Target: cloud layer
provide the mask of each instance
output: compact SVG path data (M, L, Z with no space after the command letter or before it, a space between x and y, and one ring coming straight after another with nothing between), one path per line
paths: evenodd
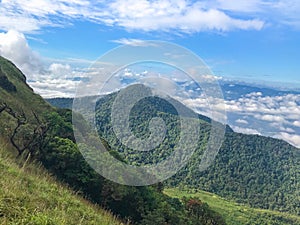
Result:
M23 34L13 30L10 30L6 33L0 33L0 55L12 61L26 74L28 74L39 73L42 66L42 64L40 61L38 53L35 52L31 50L24 35Z
M285 140L295 146L300 147L300 93L287 93L278 91L278 95L266 95L261 92L252 92L231 100L229 100L230 98L225 99L225 105L227 113L229 125L237 132L252 134L259 134ZM202 114L210 116L209 111L214 110L218 110L218 107L220 99L210 100L215 102L217 104L207 107L206 95L196 93L194 99L181 99L185 104Z
M288 24L292 26L300 26L300 18L299 13L300 5L299 1L293 0L249 0L245 1L227 0L192 1L186 0L121 0L108 1L68 0L32 0L28 1L18 0L2 0L0 3L0 29L5 30L14 29L23 32L34 32L48 26L62 26L71 25L74 20L84 20L108 26L118 26L130 30L155 31L175 31L181 33L188 33L205 31L209 30L222 31L228 31L238 29L246 30L250 29L259 30L267 23Z
M38 53L34 52L29 46L25 37L22 33L14 30L11 30L5 33L0 33L0 55L10 60L26 75L28 82L33 88L37 92L41 94L45 97L68 96L74 96L75 86L78 81L71 80L74 77L79 76L80 73L71 68L71 66L67 64L55 63L50 64L49 67L46 67Z

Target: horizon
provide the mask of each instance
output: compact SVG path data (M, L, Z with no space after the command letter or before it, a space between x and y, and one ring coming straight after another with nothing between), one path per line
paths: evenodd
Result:
M16 0L0 2L0 54L14 61L30 79L49 78L60 77L62 72L70 76L78 70L87 67L108 51L122 45L142 45L144 41L152 40L167 41L180 45L199 55L217 76L242 80L246 79L289 83L300 86L300 77L296 72L300 70L300 66L297 61L300 57L300 44L298 40L300 32L299 2L295 0L257 0L242 2L218 0L210 1L193 1L183 0L173 1L165 0L161 1L133 0L126 2L120 0L99 2L95 1L77 0L67 1L63 0L49 1L42 0L37 2ZM21 55L15 57L16 51L22 49Z
M38 93L44 97L75 97L76 87L83 79L89 79L85 76L89 67L102 56L113 49L123 45L134 46L142 46L150 40L170 42L189 50L200 57L209 68L220 83L243 84L260 88L268 87L277 91L270 94L257 91L244 94L242 90L224 90L225 103L230 125L234 126L236 131L269 135L283 139L300 148L300 124L299 120L300 106L300 78L299 74L300 44L299 40L300 30L300 2L295 0L255 0L238 2L232 0L196 1L182 0L172 1L168 0L158 1L154 0L106 1L70 0L40 1L4 0L0 2L0 55L12 61L26 75L29 85ZM203 112L200 96L195 96L191 101L183 100L189 107L193 107ZM298 92L285 95L283 90ZM181 57L173 53L172 57ZM189 92L196 91L190 87ZM233 91L234 95L229 95Z

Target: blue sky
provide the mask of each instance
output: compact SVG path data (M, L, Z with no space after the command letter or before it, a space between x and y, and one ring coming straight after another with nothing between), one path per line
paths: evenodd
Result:
M16 30L25 36L31 50L39 55L43 62L49 63L59 61L72 66L73 60L68 59L80 59L93 61L110 49L124 43L131 44L132 39L145 40L161 40L174 42L190 49L204 59L216 75L240 79L269 80L282 82L299 83L300 60L300 3L296 0L249 0L245 1L231 0L190 1L186 0L164 0L160 1L132 0L99 1L77 0L31 0L27 1L19 0L1 0L0 5L0 28L3 34L10 30ZM2 46L2 55L6 54ZM6 45L4 39L2 45Z

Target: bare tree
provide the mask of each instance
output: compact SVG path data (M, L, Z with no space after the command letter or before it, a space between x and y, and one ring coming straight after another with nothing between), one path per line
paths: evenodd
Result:
M0 113L5 110L7 106L6 103L1 103L0 108Z
M43 123L39 118L37 114L33 111L32 112L34 117L36 121L36 125L32 128L30 129L33 129L29 138L25 138L20 140L20 138L17 138L17 134L19 133L21 128L25 126L28 122L26 115L22 109L19 113L15 111L5 103L0 104L0 112L1 114L4 110L6 112L12 117L16 120L16 125L12 132L12 133L9 138L11 143L13 146L18 152L18 157L22 155L27 149L28 153L33 154L34 154L36 150L40 150L40 149L43 144L43 140L45 139L47 131L49 130L49 127L47 123Z

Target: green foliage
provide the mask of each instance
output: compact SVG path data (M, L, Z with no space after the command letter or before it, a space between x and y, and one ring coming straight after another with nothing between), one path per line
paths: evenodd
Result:
M9 92L15 92L17 91L15 86L10 82L4 72L2 70L0 65L0 87L1 87L5 90Z
M34 118L32 114L33 109L37 114L41 115L44 111L53 111L53 107L51 107L48 103L44 101L42 97L34 93L32 89L26 82L26 78L22 72L9 61L4 58L0 56L0 64L2 72L12 85L16 88L17 92L8 92L0 86L0 98L1 102L4 102L12 108L16 110L21 110L21 109L25 112L28 117L29 121L33 122Z
M65 109L72 109L73 99L71 98L53 98L49 99L44 99L48 102L55 107Z
M222 225L226 224L222 217L217 213L211 209L210 208L208 204L201 201L200 199L194 197L192 198L183 198L183 201L188 211L190 216L194 217L195 219L193 222L194 225L209 224L213 225L216 224L222 224Z
M98 174L87 164L74 141L70 131L71 127L71 115L70 110L60 110L57 112L50 112L44 116L48 122L50 128L47 134L46 140L48 140L44 146L43 151L39 154L38 158L49 171L55 175L62 181L66 183L75 190L83 194L93 202L107 208L125 220L129 220L133 223L142 224L151 224L155 221L156 224L193 224L189 221L197 220L186 211L183 204L176 200L163 194L162 191L162 184L151 187L133 187L121 185L108 181ZM118 152L113 150L109 150L109 145L104 141L110 153L116 158L122 161L126 162ZM93 141L94 137L90 133L89 139ZM96 158L96 155L88 155L88 157ZM86 146L80 146L84 148L89 148ZM153 217L157 218L154 221Z
M202 202L208 203L210 208L215 212L219 213L224 219L227 224L234 225L283 225L300 224L300 217L290 214L280 212L249 207L249 206L237 203L233 201L229 201L215 194L199 190L193 189L180 190L177 188L173 188L171 189L165 189L165 193L170 196L182 199L187 199L194 198L198 199Z
M300 214L300 184L299 180L300 174L300 150L283 141L271 138L253 135L238 134L227 128L224 142L213 164L207 170L200 172L199 167L203 153L210 135L210 128L209 119L199 115L199 121L201 129L197 149L186 166L170 179L166 183L167 186L174 187L184 186L188 188L196 188L205 190L256 207ZM179 139L180 127L179 119L176 111L170 102L182 108L186 107L173 100L168 101L155 97L151 97L145 98L136 103L131 111L130 118L130 127L132 132L138 137L144 139L149 137L149 121L154 117L159 117L163 119L167 129L165 138L161 144L156 148L150 151L136 151L128 148L118 140L113 131L110 119L111 108L117 93L115 93L99 99L96 109L96 117L99 135L103 137L110 144L112 149L118 151L131 165L144 165L150 163L157 163L167 158L173 151ZM189 149L188 145L184 148Z
M8 93L0 87L0 97L15 113L19 114L24 113L27 119L19 134L30 137L32 133L28 132L33 129L37 123L43 123L48 128L46 134L40 139L40 143L32 149L31 154L35 159L39 160L46 169L60 180L67 184L73 189L95 203L110 210L125 221L130 220L134 223L141 224L155 214L157 218L165 223L174 224L178 222L182 224L187 224L188 216L183 206L180 201L176 211L172 209L174 201L172 198L165 195L155 187L132 187L116 184L105 179L94 171L87 163L79 151L74 139L72 128L72 111L63 109L55 109L51 107L39 96L34 94L25 82L25 78L21 72L17 69L7 60L0 58L1 67L12 83L16 86L18 93ZM30 217L30 220L24 220L25 225L31 223L60 224L50 215L38 214L33 210L29 210L25 217ZM83 132L82 138L87 138L89 142L97 141L98 137L88 133L88 125L80 115L75 115L73 119L80 121L78 124L81 132ZM0 114L0 124L8 125L5 129L7 136L3 136L4 139L10 136L10 132L16 127L16 122L6 123L8 116L5 112ZM68 213L67 209L63 202L65 200L60 198L54 203L63 205L63 208L56 207L64 213ZM116 151L112 149L109 152L117 159L126 160ZM10 214L6 210L4 219L9 220L13 218L15 214ZM27 191L31 191L31 186L23 185L22 187ZM98 157L93 154L86 157ZM56 206L51 205L50 209L53 210ZM36 120L34 113L40 118ZM75 224L71 222L67 224Z
M40 146L36 148L34 156L54 175L93 202L111 210L125 221L129 220L137 224L185 224L190 225L199 223L206 224L224 224L218 213L214 213L205 203L196 205L196 211L185 205L177 199L162 194L162 186L144 187L129 187L110 182L95 172L87 163L79 151L72 132L72 115L71 110L61 109L54 109L39 96L33 93L30 87L26 84L24 75L8 61L0 57L1 68L8 78L17 89L17 93L9 93L0 87L0 98L17 112L24 111L28 119L24 132L25 136L29 133L25 131L32 129L36 124L32 111L36 113L44 123L48 125L49 129L45 137L41 141ZM200 137L197 150L187 166L181 170L179 174L170 179L167 184L173 186L202 187L242 201L253 201L253 205L260 205L264 207L272 207L299 213L299 200L298 196L299 186L297 179L299 172L299 151L284 142L272 139L236 134L228 127L226 140L216 161L220 165L215 165L205 172L200 173L197 168L199 164L209 136L210 128L209 119L199 115L201 128ZM146 138L150 135L148 127L151 118L156 116L164 119L168 130L163 143L151 152L136 153L125 147L119 142L111 131L110 114L111 107L115 94L103 98L98 102L96 115L98 130L103 142L109 149L110 154L126 163L139 165L162 161L172 153L174 147L178 142L180 129L178 116L171 104L158 98L148 98L141 101L134 108L130 117L130 126L134 134L142 138ZM80 115L75 115L74 119L78 120L82 137L87 139L90 144L99 138L89 133L88 125ZM28 215L34 223L57 224L51 215L40 215L29 209ZM3 129L8 136L10 131L15 125L14 121L7 123L7 114L0 114L0 124L7 126ZM7 214L6 219L10 219L16 214ZM27 190L31 190L31 185L23 185ZM267 183L264 182L266 175L270 177ZM179 105L183 110L190 111L183 106ZM90 153L87 157L98 157ZM89 150L89 146L80 146ZM64 199L58 199L56 203L62 201ZM60 210L66 209L64 205ZM24 204L22 198L20 204ZM181 104L175 101L174 104ZM184 147L188 149L189 145Z
M197 171L197 166L200 162L201 156L201 152L196 152L194 156L185 168L184 168L169 181L170 186L176 186L180 184L187 187L200 189L215 193L242 203L255 207L293 213L300 215L300 197L299 193L300 187L299 179L300 171L300 163L299 165L300 154L299 150L282 141L270 138L253 135L246 135L234 133L226 134L225 140L221 149L213 164L210 168L203 172Z

